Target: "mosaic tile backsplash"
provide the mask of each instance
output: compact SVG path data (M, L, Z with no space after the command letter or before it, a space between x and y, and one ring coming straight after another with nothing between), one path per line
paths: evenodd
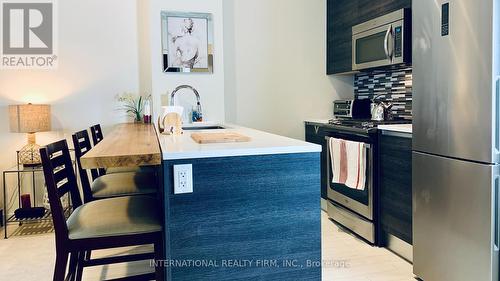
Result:
M394 105L391 110L395 118L412 119L412 68L407 66L394 69L378 70L373 70L369 72L365 72L356 74L354 80L354 87L355 97L358 99L363 99L367 98L371 99L377 95L383 94L377 99L383 101L390 102Z

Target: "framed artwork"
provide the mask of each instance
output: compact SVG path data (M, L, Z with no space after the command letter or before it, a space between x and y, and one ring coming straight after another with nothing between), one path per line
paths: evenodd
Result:
M211 14L201 13L169 12L161 11L162 23L163 72L187 73L213 73L213 22Z

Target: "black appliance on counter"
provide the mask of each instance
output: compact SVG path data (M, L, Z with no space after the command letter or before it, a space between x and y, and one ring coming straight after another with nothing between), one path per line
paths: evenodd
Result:
M334 116L338 118L343 118L368 119L372 116L370 111L371 99L355 99L353 100L338 100L334 101L334 113L333 111Z

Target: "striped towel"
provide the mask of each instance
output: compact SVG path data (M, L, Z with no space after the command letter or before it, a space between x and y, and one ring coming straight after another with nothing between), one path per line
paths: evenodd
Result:
M329 145L331 162L333 177L333 183L343 184L353 189L360 190L364 190L366 183L366 151L364 143L342 140L343 139L330 138Z

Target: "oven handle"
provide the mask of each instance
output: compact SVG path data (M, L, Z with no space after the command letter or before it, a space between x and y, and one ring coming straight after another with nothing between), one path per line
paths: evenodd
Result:
M363 142L365 146L367 149L371 149L371 144L367 143L365 143ZM327 140L327 144L329 144L329 142L330 138L334 138L333 137L327 136L326 135L325 140ZM329 146L328 147L329 149Z
M337 132L341 134L345 134L352 135L364 138L367 138L367 130L358 129L346 127L338 127L334 125L329 125L328 129L329 128L336 129ZM328 136L324 138L328 139L330 137Z

